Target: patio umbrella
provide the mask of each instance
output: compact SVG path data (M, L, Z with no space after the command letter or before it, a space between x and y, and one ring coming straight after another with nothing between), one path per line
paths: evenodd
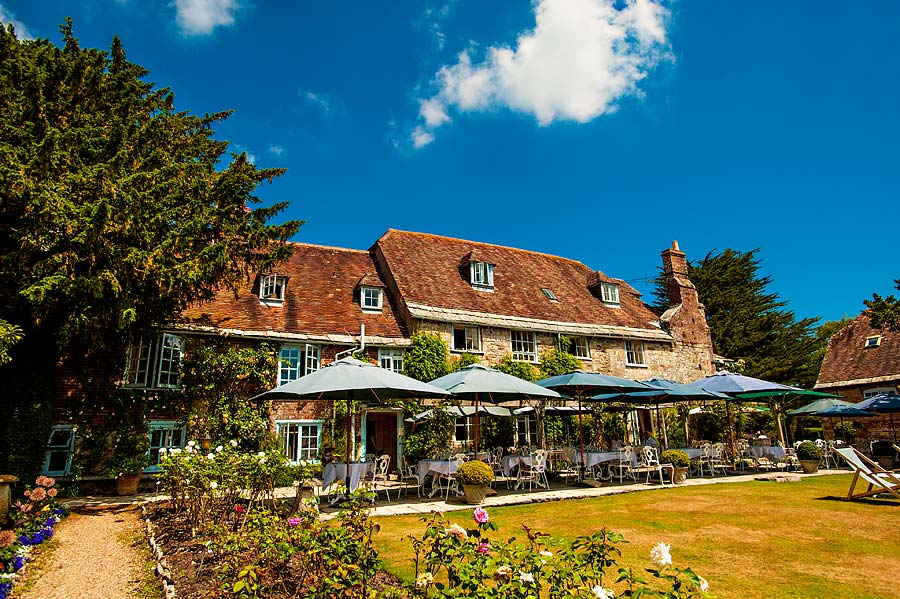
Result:
M473 401L476 409L475 414L474 449L475 459L478 459L479 425L479 402L485 399L493 403L536 398L561 398L557 392L480 364L473 364L429 382L434 386L452 393L455 398Z
M852 404L843 405L844 401L842 404L829 407L807 414L818 417L827 417L831 418L838 417L842 425L844 417L850 418L867 417L875 416L874 412L869 411L857 408Z
M443 397L449 394L445 390L360 360L349 357L345 357L309 374L256 396L252 400L273 400L277 399L300 400L347 400L346 429L346 489L350 489L351 423L352 401L371 401L380 403L386 400L419 397Z
M482 406L477 407L477 413L505 417L512 416L515 412L509 408L497 406ZM475 406L450 406L445 408L449 415L454 418L469 417L475 414L476 410ZM433 418L434 416L434 409L428 409L409 418L405 419L406 422L415 423Z
M896 431L894 427L893 414L900 411L900 395L893 393L883 393L864 400L858 403L854 404L854 407L865 410L877 413L888 413L890 416L890 421L892 433L895 443L897 442L897 438Z
M636 381L603 374L578 370L536 381L538 385L558 391L577 399L578 403L578 414L580 453L580 460L579 481L583 480L584 462L584 446L581 405L583 399L598 394L628 394L633 392L654 390L649 386Z
M744 400L765 399L772 400L779 397L783 402L791 398L803 396L825 398L837 398L837 395L799 388L726 371L721 371L690 383L690 385L721 393L738 400ZM785 445L785 436L781 426L780 414L776 410L776 424L781 443ZM729 409L728 414L730 434L733 434ZM734 441L732 436L731 443L733 448Z
M661 403L675 403L685 401L701 401L715 399L727 399L728 396L718 392L711 391L659 377L653 377L642 382L657 389L653 391L640 391L633 393L630 397L641 398L652 398L656 407L657 425L660 426L660 416L659 409ZM667 432L663 422L661 426L663 434L664 446L668 447Z
M807 416L830 408L836 406L849 406L854 405L850 402L828 398L819 399L793 410L788 411L787 414L794 416Z

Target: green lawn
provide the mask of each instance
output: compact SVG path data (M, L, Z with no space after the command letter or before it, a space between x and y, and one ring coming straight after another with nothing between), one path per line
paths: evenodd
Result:
M521 532L521 523L561 538L594 533L604 526L626 536L621 566L649 567L648 551L658 540L671 544L675 566L689 566L708 580L716 596L746 599L795 598L887 599L900 596L900 506L897 500L844 502L836 499L845 496L851 478L848 474L805 478L799 483L754 482L674 488L588 499L506 507L488 508L493 521L499 525L502 538ZM404 579L412 578L412 549L406 534L422 535L423 525L418 516L377 517L381 528L376 542L389 570ZM448 517L467 526L471 525L471 511L449 512Z

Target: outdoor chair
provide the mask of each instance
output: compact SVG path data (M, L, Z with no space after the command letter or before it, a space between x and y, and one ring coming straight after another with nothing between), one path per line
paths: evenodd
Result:
M728 465L727 455L724 443L719 442L712 445L711 450L710 465L713 477L715 474L716 469L721 469L723 475L727 474Z
M418 498L422 496L423 486L420 482L416 465L411 465L406 462L405 458L401 458L400 462L401 464L399 472L401 486L398 492L398 499L401 492L406 496L407 491L410 487L410 482L412 482L416 489Z
M609 463L610 478L616 474L618 475L619 483L623 482L623 478L627 476L633 480L636 480L633 473L634 455L634 449L630 446L626 446L620 450L620 455L619 459Z
M645 446L640 449L638 466L632 470L633 474L642 473L646 473L647 477L645 482L649 484L651 475L655 473L659 476L660 484L665 486L664 471L668 471L671 482L674 474L674 466L671 464L660 464L656 448L651 446Z
M538 450L533 454L531 454L529 462L524 462L519 464L516 486L517 489L524 487L527 482L529 491L533 490L533 485L536 484L545 488L549 488L546 471L546 462L547 458L545 450Z
M834 449L836 453L845 460L854 471L854 475L846 499L848 501L868 497L882 493L891 493L895 498L900 499L900 479L894 473L885 469L852 446L851 447ZM854 493L856 486L860 479L869 484L866 491Z
M834 450L835 446L833 441L825 441L821 447L822 453L822 463L825 468L835 468L837 465L837 461L834 455Z
M438 495L439 496L443 495L448 500L451 492L458 496L462 494L460 486L454 475L455 469L451 466L460 464L465 460L461 460L456 457L447 458L447 472L438 473L434 473L432 480L432 490L430 496Z
M712 444L705 442L700 445L701 453L699 457L691 460L691 468L694 474L702 477L705 470L710 472L711 476L713 472L711 464L712 458Z
M375 458L374 463L374 472L367 480L377 497L379 486L384 490L388 503L390 500L388 485L388 473L391 457L386 454Z
M509 488L509 477L504 475L502 467L502 460L505 448L497 446L490 450L488 454L488 460L487 462L491 467L494 474L494 480L490 483L493 484L501 479L501 478L505 480L507 488Z

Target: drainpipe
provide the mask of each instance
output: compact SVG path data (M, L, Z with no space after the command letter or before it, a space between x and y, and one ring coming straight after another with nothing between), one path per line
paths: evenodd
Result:
M358 348L351 348L347 350L342 351L335 354L335 360L340 359L344 354L348 355L352 355L354 353L364 351L366 347L365 334L365 324L361 324L360 333L360 344Z

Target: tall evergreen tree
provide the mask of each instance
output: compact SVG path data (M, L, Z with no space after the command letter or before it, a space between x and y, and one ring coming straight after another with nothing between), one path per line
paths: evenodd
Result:
M213 127L228 116L228 111L198 117L176 109L172 91L144 80L149 71L127 60L121 42L115 37L109 51L81 48L69 20L62 27L63 47L46 40L17 40L12 27L0 30L0 324L4 330L0 353L7 348L11 362L3 368L5 403L25 401L37 382L53 381L58 362L68 366L83 387L97 388L103 381L116 379L121 372L127 340L173 318L189 304L211 299L219 288L236 288L252 272L263 270L289 257L291 248L284 242L299 229L297 220L274 226L268 222L287 206L284 202L265 207L253 193L257 186L281 174L280 169L258 169L243 155L228 154L228 143L214 139ZM33 400L47 408L54 393Z
M885 327L889 330L896 332L900 332L900 299L893 295L883 297L876 293L871 300L864 300L864 303L867 307L867 312L872 327L877 328ZM895 280L896 288L900 291L900 279Z
M723 356L742 361L744 374L772 381L809 387L814 383L818 372L809 359L821 344L814 333L818 318L796 319L795 315L777 295L767 291L772 278L759 275L760 262L756 255L759 249L743 252L729 248L719 253L711 252L699 261L689 263L689 277L697 289L700 300L704 305L713 340L714 351ZM660 276L653 294L660 310L668 307L664 279Z

